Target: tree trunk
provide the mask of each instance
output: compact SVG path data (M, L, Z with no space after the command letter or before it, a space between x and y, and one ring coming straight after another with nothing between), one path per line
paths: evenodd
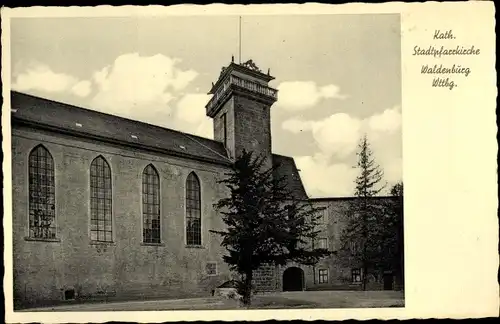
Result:
M362 225L363 231L363 240L362 271L362 290L366 292L367 278L367 253L368 235L367 214L367 206L366 197L364 197L363 204L363 221Z
M405 276L404 271L405 273L404 262L404 228L403 209L403 205L401 201L401 203L400 212L398 216L399 220L399 232L400 234L398 238L399 255L400 257L399 264L399 268L400 272L399 272L401 279L401 286L402 290L404 290L405 282Z
M253 276L253 272L254 271L250 270L245 274L244 289L243 300L242 300L244 305L249 306L251 305L252 282Z

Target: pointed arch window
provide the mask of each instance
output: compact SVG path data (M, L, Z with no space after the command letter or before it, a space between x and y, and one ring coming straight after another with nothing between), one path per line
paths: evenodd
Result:
M160 226L160 192L159 175L155 168L150 164L143 170L142 181L143 227L143 243L161 243Z
M201 245L201 196L200 183L198 178L194 172L193 172L188 175L186 182L186 240L187 245Z
M112 183L110 166L102 156L99 156L92 161L90 171L90 190L91 194L90 198L91 220L91 227L90 232L92 241L105 242L112 242Z
M55 194L54 163L53 158L47 149L43 145L38 145L29 153L29 237L36 239L56 239Z

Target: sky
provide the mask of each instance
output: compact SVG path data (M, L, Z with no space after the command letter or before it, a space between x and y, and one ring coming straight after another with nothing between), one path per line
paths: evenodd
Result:
M13 90L174 129L213 139L212 120L205 116L205 105L211 97L207 93L223 67L230 63L232 54L238 62L239 44L241 39L241 62L251 59L266 73L268 69L275 78L269 85L278 89L278 100L271 109L272 145L275 153L294 157L307 192L312 197L351 196L354 191L354 180L359 171L355 168L357 147L361 137L366 133L376 161L383 170L388 187L402 179L401 78L400 17L393 14L344 15L316 15L242 16L241 37L239 39L239 16L192 16L49 18L15 18L11 20L11 84Z

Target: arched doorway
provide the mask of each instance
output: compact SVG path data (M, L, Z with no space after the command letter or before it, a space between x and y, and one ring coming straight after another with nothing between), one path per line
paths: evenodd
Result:
M303 270L297 267L291 267L287 269L286 269L283 274L283 291L302 291L304 286L304 274Z
M384 273L383 278L383 284L384 290L393 290L393 287L394 277L392 273Z

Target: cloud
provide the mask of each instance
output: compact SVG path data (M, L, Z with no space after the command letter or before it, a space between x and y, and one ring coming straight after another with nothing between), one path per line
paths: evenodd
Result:
M354 180L358 175L359 169L353 167L354 163L342 162L331 163L317 155L315 156L308 156L294 157L308 195L312 197L344 197L353 196L355 188ZM381 164L384 171L384 180L388 183L385 189L381 194L389 194L390 187L402 179L402 159L399 157L394 157L387 163Z
M196 128L193 132L193 134L203 137L207 138L212 139L214 138L213 127L213 122L211 118L207 117L205 117L202 122L198 124Z
M345 99L346 97L345 95L341 95L340 93L340 89L338 86L331 84L330 85L324 86L320 88L320 92L322 97L325 98L330 98Z
M196 93L183 93L198 75L197 71L179 68L180 60L159 54L151 56L141 56L137 53L130 53L119 56L110 64L93 72L91 80L80 80L68 74L54 72L46 65L33 63L23 72L18 74L12 88L21 91L35 90L51 93L70 93L81 98L88 97L93 91L94 95L85 103L92 109L206 137L213 138L212 120L205 116L205 105L211 97L207 95Z
M176 120L180 121L179 125L185 131L202 137L213 138L213 124L212 119L206 116L205 106L210 99L211 95L196 93L190 93L183 96L178 102L176 108Z
M91 90L91 82L87 80L86 80L76 83L71 89L71 91L76 95L80 97L86 97L90 94Z
M286 110L293 111L298 111L310 108L316 105L320 100L332 98L339 99L346 99L345 95L340 94L340 88L332 84L319 87L314 81L290 81L288 82L282 82L277 88L279 92L277 105Z
M402 118L400 110L400 107L396 106L396 107L390 109L386 109L385 111L380 114L372 115L368 120L368 124L371 129L378 132L386 132L391 133L399 129L401 125Z
M330 164L326 158L323 155L319 154L315 156L308 156L296 157L295 160L300 171L300 174L307 192L311 197L325 197L352 196L354 189L354 180L356 176L356 169L353 169L351 165L344 163L336 163Z
M211 98L211 95L198 93L191 93L185 95L178 101L177 106L177 110L176 114L177 118L190 123L198 123L202 121L203 117L205 117L205 106Z
M340 158L346 157L357 149L357 145L362 135L367 134L369 140L372 142L380 141L386 136L394 133L400 129L401 125L401 116L400 107L397 106L393 108L387 109L381 113L373 115L365 119L360 119L349 115L345 113L337 113L323 119L317 121L292 118L285 120L282 124L283 129L296 134L306 131L311 131L314 139L321 152L329 156L335 155Z
M312 128L313 122L308 121L304 121L299 119L291 118L293 119L285 120L282 124L282 128L291 132L295 134L299 133L303 131L307 131L312 130Z
M313 196L332 196L353 195L354 180L359 170L351 167L357 162L354 154L358 149L359 139L366 133L376 161L384 171L384 179L388 184L388 188L402 178L401 139L401 133L397 132L401 126L401 115L399 107L394 107L364 119L356 118L344 113L338 113L320 120L304 120L296 118L288 119L282 123L282 128L295 134L302 132L310 132L319 151L313 156L303 156L296 159L299 168L308 193Z
M85 97L89 95L91 91L91 85L89 81L79 81L76 77L63 73L56 73L48 66L44 64L33 63L25 72L18 74L12 86L13 89L22 92L34 90L50 93L58 93L67 92L72 93L80 97Z
M359 139L361 135L361 124L360 120L352 117L344 113L338 113L331 116L318 122L313 122L312 127L312 133L315 140L321 151L322 152L328 155L336 155L341 158L343 158L354 152Z
M161 109L165 113L169 113L171 109L169 103L174 99L178 92L184 89L197 77L198 73L192 70L183 70L177 66L180 60L168 57L161 54L147 57L143 57L136 53L130 53L119 56L112 64L94 73L93 78L98 87L97 93L93 99L92 104L102 110L117 112L123 115L136 116L144 113L154 120L154 114ZM148 112L143 110L153 110Z
M352 117L344 113L337 113L318 121L306 121L294 118L287 120L282 123L282 128L296 134L303 131L311 131L314 139L321 152L328 156L336 155L341 158L345 157L352 153L356 148L359 139L361 135L362 122L358 119Z
M402 178L402 170L403 162L401 157L392 157L394 158L388 160L387 162L383 163L384 169L384 177L388 184L392 185L401 180Z

